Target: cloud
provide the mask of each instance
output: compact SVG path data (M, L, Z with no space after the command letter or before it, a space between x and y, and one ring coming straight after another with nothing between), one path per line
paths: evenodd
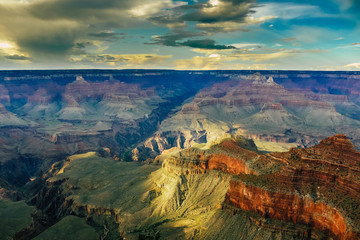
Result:
M250 13L252 13L255 11L250 9L254 6L255 0L211 0L206 3L201 3L197 5L194 5L194 10L186 13L180 17L181 20L194 22L205 23L225 22L228 21L243 22L246 16Z
M28 60L32 59L23 55L19 55L15 54L16 55L9 55L5 56L6 59L13 60L18 60L25 61L23 60Z
M152 17L149 19L153 24L158 25L164 25L172 29L183 29L186 25L186 24L184 20L180 20L180 17L181 15L170 12L169 13Z
M256 4L256 0L210 0L205 2L199 2L189 5L183 5L170 9L163 10L156 16L150 18L150 21L157 25L164 25L172 29L177 28L185 28L187 22L191 22L196 24L196 29L209 33L223 32L244 31L250 31L245 27L254 24L260 24L266 21L276 18L276 16L265 15L256 17L252 16L255 12Z
M88 34L88 36L99 39L99 40L108 41L115 41L121 38L122 39L126 38L126 34L122 33L116 33L112 31L101 31L99 32L93 32Z
M214 57L206 57L196 56L191 59L182 59L174 61L175 69L188 70L186 69L193 70L213 70L218 69L221 64L222 63L220 58Z
M349 64L340 66L334 65L328 65L318 66L313 69L316 69L332 71L359 71L360 67L360 63L353 63Z
M254 17L269 16L269 15L276 16L279 18L284 19L309 18L307 17L329 17L329 14L326 14L322 11L320 6L313 5L307 4L300 4L288 2L288 3L273 2L269 3L265 3L261 4L256 8L256 12L253 15Z
M87 48L85 47L93 46L94 44L93 42L89 41L85 41L83 42L75 42L73 47L75 48L82 49Z
M360 63L354 63L346 65L345 64L345 68L354 69L360 69Z
M236 47L229 45L224 45L216 44L215 40L209 39L194 39L183 41L179 41L188 38L192 38L202 36L205 34L200 32L180 31L175 32L177 33L170 33L160 36L153 36L153 41L147 44L160 44L166 46L178 47L183 46L194 48L207 49L233 49Z
M240 31L246 32L251 31L246 27L256 24L261 24L272 19L278 18L276 16L270 15L254 17L255 10L257 7L256 0L208 0L206 1L196 1L192 4L185 4L173 8L162 10L155 16L148 18L153 24L165 26L173 30L169 33L162 35L153 36L151 44L158 44L166 46L181 47L188 47L202 49L215 49L219 50L232 49L236 48L233 44L227 45L216 43L216 41L208 38L202 39L197 39L200 37L212 35L223 32L224 33ZM186 32L186 27L194 30Z
M301 54L316 54L325 52L327 51L316 49L309 49L305 50L297 49L270 49L260 44L254 43L237 43L236 45L242 48L230 49L194 49L193 52L203 54L206 56L196 56L192 58L176 60L173 62L176 69L190 69L203 70L226 69L272 69L276 66L278 61L284 59L297 56Z
M289 37L291 38L280 39L280 41L288 42L292 41L295 41L297 39L294 37Z
M143 1L143 3L138 5L130 10L130 14L131 13L136 17L148 17L153 15L160 11L158 10L161 9L165 9L172 8L184 5L187 3L181 1L163 0L159 1Z
M0 32L1 40L13 41L21 53L31 56L31 59L38 62L67 62L70 56L86 52L90 45L85 43L90 43L96 41L106 43L124 38L124 36L115 32L115 30L134 26L143 21L152 14L155 14L164 7L174 7L180 4L175 4L170 0L162 0L156 1L156 4L150 4L144 0L108 0L104 1L96 0L32 0L30 1L9 1L0 3ZM141 14L134 12L134 9L141 10ZM145 18L137 18L134 16L141 16ZM98 45L92 44L93 47Z
M356 46L360 45L360 42L355 42L348 45L352 46Z
M205 31L209 33L225 32L231 32L240 31L247 32L251 31L250 30L246 28L248 27L255 24L261 24L272 19L276 19L278 17L274 16L264 16L257 18L253 17L249 16L251 17L246 17L243 22L229 21L222 22L208 23L198 23L195 28Z
M215 69L265 69L276 66L276 61L297 56L300 54L312 54L323 53L323 50L313 49L304 50L294 49L268 49L261 45L254 43L238 43L237 45L243 48L218 50L212 49L194 49L193 52L203 54L206 56L196 56L190 59L183 59L174 61L175 69L200 69L204 70Z
M224 59L219 55L214 54L207 57L197 56L190 59L182 59L174 61L175 69L184 70L218 70L216 69L229 70L264 70L275 67L277 65L272 63L268 64L254 64L234 63L224 62Z
M169 33L164 35L158 36L153 36L153 42L150 44L159 44L167 46L179 46L179 42L177 41L187 38L191 38L205 35L203 33L186 31L179 31L175 33Z
M305 50L289 49L269 49L267 50L271 52L263 53L240 53L240 54L235 52L229 55L228 54L228 58L237 58L242 60L245 61L262 62L291 57L295 56L299 54L304 54L308 53L313 54L328 52L324 50L314 49Z
M179 45L184 46L193 47L191 48L209 49L235 49L235 47L230 45L220 45L216 44L214 40L208 39L204 39L200 40L188 40L184 42L179 43Z
M341 10L344 11L350 10L355 11L356 11L357 14L359 9L360 11L360 2L357 0L333 0L338 4L339 4Z
M168 55L146 54L97 54L95 55L86 55L76 56L72 57L72 61L76 63L91 63L100 64L104 63L112 66L119 65L125 65L126 68L132 66L137 67L147 65L152 65L157 64L163 62L168 59L172 58L172 55Z
M354 42L352 43L351 43L339 46L338 48L359 48L360 46L360 42Z

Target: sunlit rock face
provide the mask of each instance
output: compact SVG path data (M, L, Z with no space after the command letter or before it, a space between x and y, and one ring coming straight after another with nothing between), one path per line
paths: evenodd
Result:
M266 219L272 218L297 224L306 224L309 228L309 237L316 237L311 233L311 229L318 229L334 239L358 239L360 235L359 223L360 169L360 152L356 151L345 135L336 135L323 140L316 146L305 149L292 149L288 152L262 155L242 148L233 140L226 140L206 151L196 150L185 150L179 154L167 159L163 164L163 168L171 172L179 174L204 174L212 169L216 169L234 176L230 181L223 205L223 209L229 211L233 214L242 214L242 210L255 213ZM280 230L280 228L275 225L269 227Z

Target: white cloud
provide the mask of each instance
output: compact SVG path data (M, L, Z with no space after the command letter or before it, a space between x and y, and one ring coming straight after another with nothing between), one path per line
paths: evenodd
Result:
M264 46L263 44L255 43L237 43L233 44L230 44L233 46L240 49L240 48L255 47L259 48Z
M344 66L347 68L354 69L355 68L356 69L360 69L360 63L354 63L350 64Z
M186 4L186 2L180 2L182 1L175 2L171 0L159 0L155 1L151 1L140 4L129 10L130 14L136 17L142 17L146 18L157 13L162 9L167 8L172 8Z

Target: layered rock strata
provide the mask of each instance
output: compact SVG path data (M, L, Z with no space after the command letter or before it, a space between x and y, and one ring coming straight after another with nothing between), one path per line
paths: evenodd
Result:
M191 150L185 150L175 157L171 157L163 163L163 167L178 174L202 174L212 169L216 169L235 176L230 182L222 209L228 209L234 214L243 211L253 212L266 219L278 219L282 221L307 225L309 230L308 237L312 237L311 233L314 229L318 229L335 239L359 239L360 235L359 223L360 187L360 152L356 151L350 141L343 135L337 135L325 139L315 146L307 149L293 149L285 153L275 153L263 155L241 148L234 140L227 140L207 151Z

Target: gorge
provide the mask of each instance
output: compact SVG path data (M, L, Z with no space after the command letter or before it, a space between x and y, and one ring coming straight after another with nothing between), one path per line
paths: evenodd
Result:
M360 233L360 152L360 77L357 72L261 71L181 71L159 70L49 70L45 71L0 71L0 205L0 212L7 219L17 219L24 224L14 221L0 238L27 239L49 239L62 234L71 226L77 239L339 239L360 239Z

